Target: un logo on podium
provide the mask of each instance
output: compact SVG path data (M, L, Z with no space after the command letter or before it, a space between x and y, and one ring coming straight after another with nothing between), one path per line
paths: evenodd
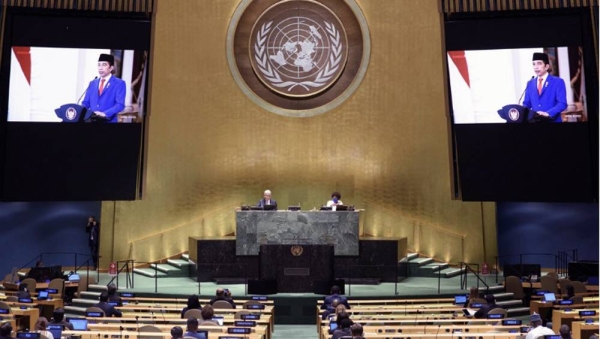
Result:
M294 256L301 256L303 252L303 247L299 245L295 245L290 248L291 255L292 254Z
M245 94L262 107L275 113L287 116L302 117L323 113L341 104L359 85L366 70L370 53L370 42L366 21L354 0L330 0L323 3L313 0L270 0L258 1L242 0L231 21L228 33L228 61L234 78Z

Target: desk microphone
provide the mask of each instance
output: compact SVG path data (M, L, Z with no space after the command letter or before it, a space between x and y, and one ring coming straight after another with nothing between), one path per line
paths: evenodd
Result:
M166 324L165 314L165 310L163 309L161 309L162 316L164 324L165 322Z
M417 326L418 324L417 320L419 315L419 314L417 311L414 321L414 325Z
M137 315L135 316L136 322L136 324L138 336L139 336L139 316Z
M424 325L424 334L426 334L426 329L428 322L427 324L429 317L428 318L427 316L426 321Z
M407 307L408 303L405 303L404 315L406 316L407 314Z
M78 100L77 103L79 105L81 100L82 100L84 96L87 92L88 88L89 90L89 84L88 87L86 89L82 94ZM97 79L98 77L97 75L92 81Z
M120 338L122 339L123 338L123 334L122 333L124 329L123 326L120 326L119 331L120 329Z
M439 332L441 327L441 324L438 324L438 327L435 338L437 339L438 337Z
M527 89L527 84L526 87L518 101L517 104L520 104L521 100L523 97ZM535 79L535 76L532 76L527 82L531 81L534 77Z

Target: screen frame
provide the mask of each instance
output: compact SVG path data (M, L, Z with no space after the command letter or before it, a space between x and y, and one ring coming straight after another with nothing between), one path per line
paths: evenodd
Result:
M6 11L2 55L0 66L0 142L4 142L5 147L0 147L0 201L63 201L134 200L142 196L145 165L146 139L149 116L149 93L151 78L151 63L152 59L151 38L153 12L147 13L45 9L17 7L7 7ZM126 159L125 164L116 154L105 162L116 163L117 170L123 165L130 169L135 165L135 173L126 177L127 186L120 189L107 178L100 179L105 181L104 189L99 188L97 192L86 191L80 184L65 185L62 195L56 187L39 188L39 192L33 192L35 188L24 186L19 192L8 186L10 173L19 173L19 166L27 167L44 165L49 161L52 166L52 160L38 161L34 154L31 161L22 165L15 163L8 153L10 149L18 146L25 136L15 137L19 132L14 132L15 122L8 122L8 104L10 81L11 50L16 46L71 48L81 48L137 50L147 51L147 74L144 90L145 113L142 122L136 127L128 127L136 130L126 145L129 154L135 153L134 159ZM74 147L74 154L84 162L93 158L94 145L87 150ZM64 164L65 179L60 179L68 183L69 175L76 175L82 180L88 180L77 167L71 173L68 165ZM69 133L81 124L71 124L75 126L61 127L61 133ZM50 131L45 131L46 127L34 127L33 131L51 136ZM6 166L17 166L13 172ZM70 159L74 157L66 155L60 159ZM58 123L27 123L31 124L62 124ZM111 136L110 131L105 131L105 137ZM68 142L65 137L56 142ZM76 140L73 144L77 145L83 140ZM100 26L103 34L97 33ZM117 129L123 126L111 126ZM99 179L91 177L90 181ZM63 165L57 160L58 165Z
M526 10L444 14L444 23L445 48L443 52L447 88L448 118L450 141L453 198L465 201L529 201L570 202L598 202L598 81L594 39L589 28L594 24L590 18L590 8L570 8L557 10ZM454 123L454 117L447 56L449 51L466 50L483 50L529 48L548 46L583 46L588 122L575 124L584 124L587 135L581 138L585 143L587 159L581 159L585 164L586 181L579 182L577 190L572 190L563 196L559 194L552 196L544 194L522 194L525 190L511 190L507 187L503 190L481 194L485 187L474 191L469 188L470 177L465 174L465 165L460 153L464 140L460 140L462 132L457 130L459 125ZM570 32L575 32L574 35L564 34L527 34L526 26L530 29L534 22L549 22L568 23ZM497 129L506 128L506 124L459 124L469 127L487 125L498 125L491 128ZM535 184L541 187L547 178ZM518 127L526 128L530 126L523 125ZM589 180L589 185L585 186Z

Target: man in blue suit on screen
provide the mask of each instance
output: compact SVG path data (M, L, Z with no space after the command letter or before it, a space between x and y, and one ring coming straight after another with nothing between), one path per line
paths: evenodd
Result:
M114 56L109 54L101 54L98 61L98 69L99 77L91 81L86 92L82 105L88 109L93 111L98 116L105 118L110 122L115 123L118 121L118 113L123 111L125 107L126 85L124 81L112 75L114 68Z
M549 65L549 59L547 54L543 53L533 53L533 67L536 75L527 83L523 105L524 106L536 112L540 116L548 118L554 122L562 122L561 113L567 108L566 91L564 80L548 73Z

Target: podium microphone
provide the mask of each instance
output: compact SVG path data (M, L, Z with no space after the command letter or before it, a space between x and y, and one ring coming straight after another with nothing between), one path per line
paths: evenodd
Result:
M525 93L527 89L527 84L525 89L521 95L517 103L518 104L520 104L522 99L523 99ZM527 82L531 81L531 80L536 77L534 76L532 76Z
M82 94L78 100L77 103L79 105L81 101L87 92L87 91L89 87L89 84L88 87L86 89ZM97 79L98 77L97 75L92 81Z

